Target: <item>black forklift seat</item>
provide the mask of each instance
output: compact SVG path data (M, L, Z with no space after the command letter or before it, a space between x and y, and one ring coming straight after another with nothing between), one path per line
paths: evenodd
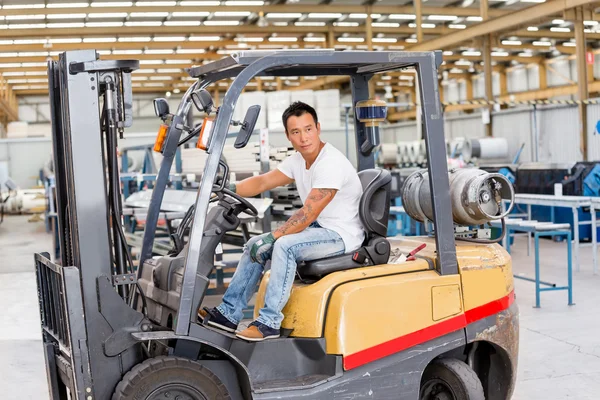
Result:
M350 253L322 259L308 261L298 265L298 274L303 279L318 279L330 273L343 270L371 265L386 264L389 258L390 252L390 244L386 238L390 204L391 178L390 171L379 169L367 169L358 173L363 189L359 205L359 216L365 230L365 240L362 247Z

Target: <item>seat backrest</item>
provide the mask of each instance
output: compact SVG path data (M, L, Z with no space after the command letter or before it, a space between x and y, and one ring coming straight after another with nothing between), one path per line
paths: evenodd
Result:
M358 173L363 189L363 193L360 200L359 209L359 215L364 228L369 237L375 235L385 237L387 236L387 227L389 215L391 183L392 178L389 171L381 169L366 169Z

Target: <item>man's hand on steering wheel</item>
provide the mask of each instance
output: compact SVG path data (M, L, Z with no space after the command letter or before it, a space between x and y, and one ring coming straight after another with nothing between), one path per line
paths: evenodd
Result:
M244 212L249 215L253 217L257 217L258 213L257 209L247 200L233 191L227 188L224 188L219 190L214 190L215 194L217 194L218 198L221 199L221 196L226 195L232 198L245 207ZM235 184L229 184L234 186L233 187L235 190Z

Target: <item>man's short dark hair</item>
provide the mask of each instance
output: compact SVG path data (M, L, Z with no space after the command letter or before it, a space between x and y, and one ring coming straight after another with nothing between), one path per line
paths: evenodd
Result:
M282 119L285 131L287 132L287 121L291 116L299 117L305 114L310 114L313 118L316 126L318 122L317 114L314 108L307 104L300 101L296 101L291 104L284 112L282 116Z

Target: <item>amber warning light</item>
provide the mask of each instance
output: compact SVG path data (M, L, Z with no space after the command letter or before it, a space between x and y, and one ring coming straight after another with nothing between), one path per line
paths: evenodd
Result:
M212 132L214 120L213 119L205 118L203 122L201 130L198 141L196 147L206 151L208 146L209 139Z
M159 129L153 149L156 152L161 152L165 141L166 139L169 126L164 124L161 124Z

